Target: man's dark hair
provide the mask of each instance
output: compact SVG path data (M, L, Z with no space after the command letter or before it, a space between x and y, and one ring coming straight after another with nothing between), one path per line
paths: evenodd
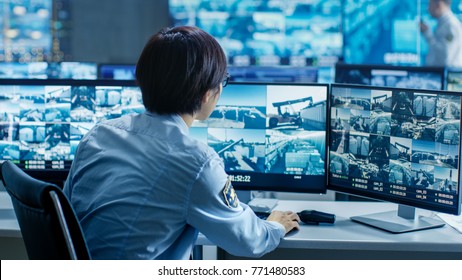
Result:
M225 77L227 68L226 57L218 42L210 35L197 27L182 26L162 30L151 37L144 48L139 58L136 68L136 80L142 92L142 96L145 108L149 111L161 114L191 114L196 112L200 109L204 95L209 90L217 90Z

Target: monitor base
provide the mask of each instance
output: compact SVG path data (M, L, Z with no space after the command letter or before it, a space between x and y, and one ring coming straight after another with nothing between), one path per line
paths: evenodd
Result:
M392 233L403 233L408 232L428 229L441 227L445 225L443 221L427 217L421 216L409 219L401 217L397 215L397 211L390 211L388 212L376 213L367 215L350 217L350 219L356 222L360 223L380 229Z

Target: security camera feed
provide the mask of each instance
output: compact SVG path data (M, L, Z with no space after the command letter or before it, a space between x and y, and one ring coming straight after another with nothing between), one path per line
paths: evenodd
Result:
M376 65L342 64L340 63L335 66L335 83L341 83L367 85L386 87L408 88L419 89L440 90L444 89L444 83L445 69L442 67L428 67L406 66Z
M48 68L47 70L48 78L61 79L75 79L92 80L97 79L97 64L90 62L72 62L68 61L66 62L52 63L48 63Z
M133 84L119 85L114 85L97 81L93 83L65 80L59 85L49 84L45 81L39 80L34 84L26 80L10 80L6 86L4 81L0 87L0 161L11 160L16 163L24 169L49 170L68 170L73 159L76 148L80 140L97 122L118 117L125 114L144 112L140 89Z
M169 0L169 9L173 26L184 25L196 26L206 31L216 38L225 51L229 60L229 64L237 66L260 65L268 66L281 65L302 66L334 64L342 54L343 39L341 29L341 0L326 0L306 1L302 0L286 1L265 0L261 1L247 0L197 0L193 1L175 0Z
M420 32L419 22L423 21L433 30L436 26L436 20L432 18L428 11L429 0L404 1L396 0L381 1L359 0L345 0L343 6L344 54L344 61L348 63L363 64L415 65L413 66L425 65L425 58L428 51L428 45L425 39ZM462 19L462 0L453 0L451 7L455 15Z
M230 75L230 80L237 82L275 82L284 83L288 82L301 83L316 83L318 79L318 69L315 67L302 67L280 66L231 66L227 68Z
M135 79L135 75L136 65L124 64L102 64L98 65L98 78L103 79L126 80L133 80Z
M459 174L460 162L461 93L437 91L343 85L338 84L331 87L329 143L329 186L335 190L408 205L450 213L456 213L460 202Z
M56 63L38 62L23 63L17 62L0 62L0 78L3 79L80 79L93 80L97 78L97 63L73 62L54 62Z
M461 92L462 90L462 68L458 68L458 69L453 68L447 70L446 79L446 89L449 91L457 91Z
M235 187L246 189L255 189L279 191L294 191L320 193L325 192L326 130L326 115L328 86L320 84L255 84L231 83L224 89L215 109L211 114L208 120L200 122L196 121L191 129L191 135L214 149L223 160L225 167Z

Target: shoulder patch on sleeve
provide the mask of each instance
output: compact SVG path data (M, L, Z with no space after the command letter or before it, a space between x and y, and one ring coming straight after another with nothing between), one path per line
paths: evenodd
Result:
M223 193L224 199L229 208L237 208L238 206L238 198L236 193L231 183L231 181L228 177L228 179L223 190Z
M454 38L453 34L449 33L446 37L446 40L449 42L451 42Z

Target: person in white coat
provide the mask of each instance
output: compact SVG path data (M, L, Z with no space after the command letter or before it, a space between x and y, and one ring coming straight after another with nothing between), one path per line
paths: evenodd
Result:
M462 24L451 10L451 0L430 0L429 3L428 10L431 16L437 20L437 26L433 32L426 23L420 21L420 29L429 47L428 53L426 59L426 66L439 66L462 67Z

